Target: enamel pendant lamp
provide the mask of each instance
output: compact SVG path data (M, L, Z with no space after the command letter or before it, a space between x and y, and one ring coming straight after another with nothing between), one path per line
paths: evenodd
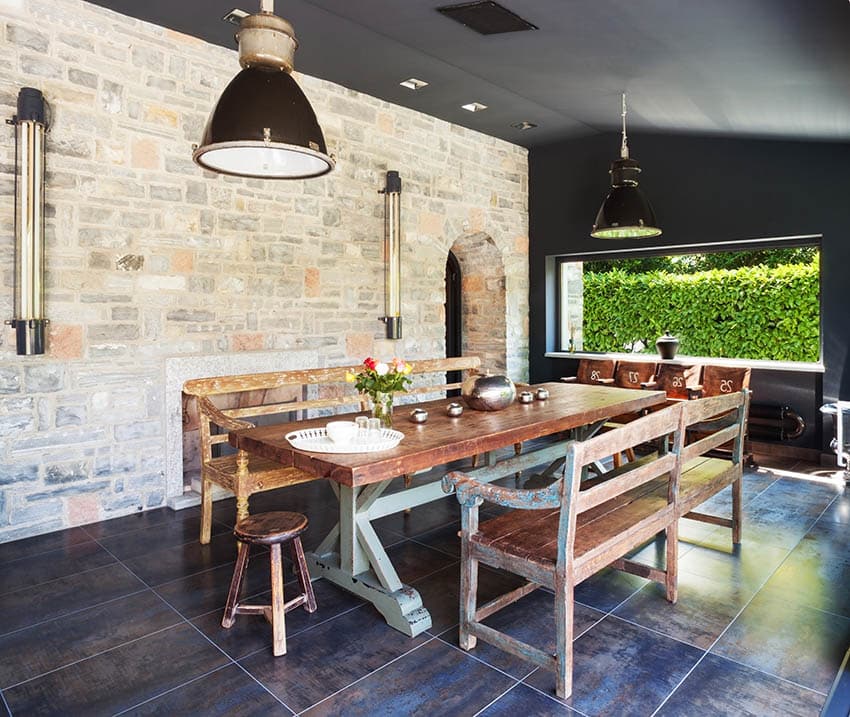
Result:
M239 46L239 62L243 69L226 87L207 122L201 144L193 150L193 160L203 168L222 174L269 179L301 179L321 176L332 170L336 162L328 155L323 134L311 105L291 74L294 68L294 55L298 45L292 25L274 14L273 0L260 0L260 13L243 17L236 35Z
M611 176L611 189L600 208L591 232L591 237L609 239L652 237L660 235L662 231L658 228L654 212L650 204L638 186L638 176L641 170L637 161L629 157L626 130L626 101L624 93L622 99L622 138L620 158L612 162L609 172Z

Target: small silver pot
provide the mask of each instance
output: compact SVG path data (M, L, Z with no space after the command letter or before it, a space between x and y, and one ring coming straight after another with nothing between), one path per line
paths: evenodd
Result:
M447 407L446 412L449 417L457 417L462 415L464 409L462 405L455 402L451 402Z
M548 399L550 394L548 390L544 388L538 388L536 394L536 399L543 401Z
M409 415L409 420L414 423L425 423L428 418L428 413L426 410L419 408L414 408Z
M527 391L522 391L518 397L518 401L523 404L529 404L534 400L534 396L531 392Z

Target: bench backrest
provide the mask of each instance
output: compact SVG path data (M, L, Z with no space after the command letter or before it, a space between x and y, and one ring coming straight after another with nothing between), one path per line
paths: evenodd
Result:
M613 378L614 376L616 361L607 359L580 359L576 375L576 382L584 384L596 384Z
M248 418L296 412L299 417L305 417L308 411L320 414L337 412L341 409L363 410L367 408L365 400L346 379L347 372L356 373L363 369L363 364L355 366L307 369L193 379L184 384L183 393L198 398L202 462L211 460L213 445L227 442L227 430L217 435L212 428L217 416L241 420ZM414 361L411 376L414 382L406 394L419 397L444 393L460 387L460 382L447 383L444 374L453 371L478 371L481 363L479 358L474 356ZM211 397L221 397L217 402Z
M681 399L689 399L688 389L699 385L701 374L702 365L683 365L662 363L658 367L655 380L657 384L654 389L666 391L668 398Z
M633 361L618 361L614 376L614 386L626 388L640 389L642 383L648 382L655 376L656 370L656 363Z
M745 389L735 393L698 399L684 402L684 420L685 428L699 426L699 439L685 446L682 452L683 464L731 441L733 441L732 462L741 465L743 458L744 438L751 391Z
M567 448L564 480L561 484L561 505L558 542L558 571L564 570L573 552L577 516L628 492L662 478L667 480L667 504L673 503L677 497L684 437L683 404L678 403L637 419L625 425L582 442L571 442ZM595 483L592 487L580 491L583 468L614 454L644 443L660 440L662 448L646 460L636 461L612 472L613 477ZM673 444L668 447L668 439L671 435Z
M701 396L706 397L736 393L749 388L751 369L747 367L732 367L709 365L705 365L700 383L702 387Z

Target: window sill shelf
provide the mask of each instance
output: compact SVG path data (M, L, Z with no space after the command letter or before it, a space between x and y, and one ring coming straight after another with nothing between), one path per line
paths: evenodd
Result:
M820 362L795 362L699 357L679 355L675 359L664 362L678 365L694 363L734 367L749 367L753 369L777 371L788 371L806 373L824 373L826 367ZM547 358L576 359L609 359L626 361L655 362L662 361L657 355L640 353L610 353L578 351L574 352L547 352L543 355Z

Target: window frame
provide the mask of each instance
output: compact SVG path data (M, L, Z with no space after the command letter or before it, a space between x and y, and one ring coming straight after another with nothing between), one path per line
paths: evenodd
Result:
M782 249L802 247L815 247L822 254L822 234L813 234L719 242L709 242L693 244L659 245L635 247L623 247L614 249L562 254L554 257L555 300L554 323L555 334L554 339L555 350L546 355L575 356L650 357L654 354L616 352L595 352L582 349L577 351L567 348L568 337L563 335L565 312L562 277L564 264L580 262L694 254L700 254L768 249ZM759 365L766 367L796 367L822 370L824 352L822 287L823 279L823 262L819 260L818 271L819 334L818 360L814 362L798 361L791 362L766 359L749 359L703 356L688 356L691 358L715 362L732 362L736 364Z

